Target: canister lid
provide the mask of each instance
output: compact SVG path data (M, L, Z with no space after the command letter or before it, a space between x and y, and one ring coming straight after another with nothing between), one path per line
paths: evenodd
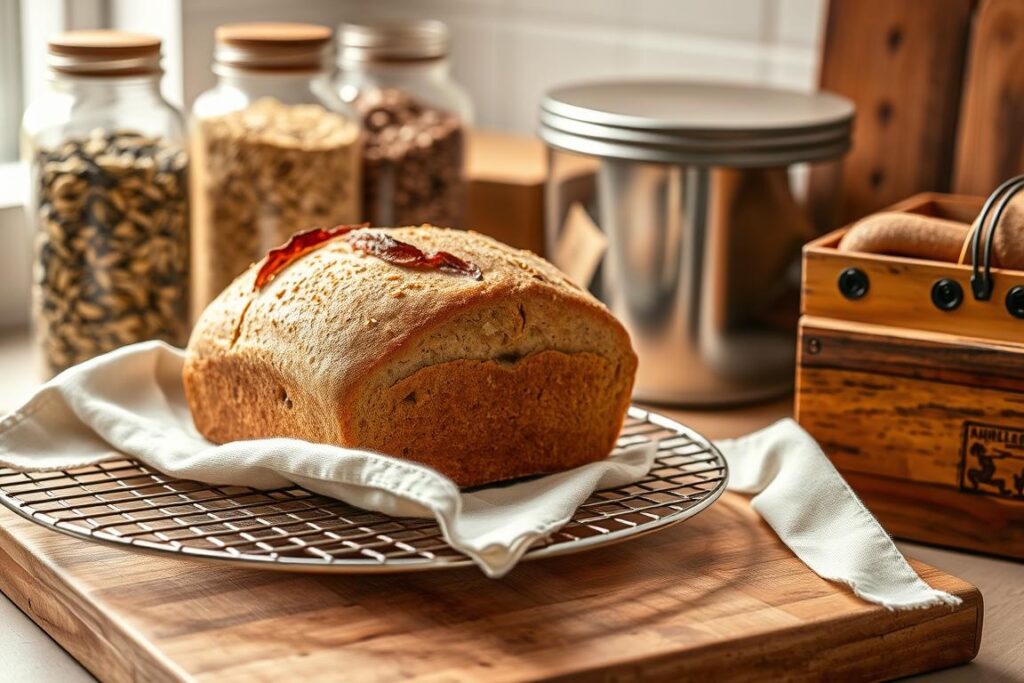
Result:
M641 161L738 166L776 166L837 157L849 148L854 105L843 97L826 92L809 94L768 88L709 83L653 80L598 82L565 86L552 90L542 99L539 134L549 145L580 153Z
M314 24L269 22L250 22L220 25L215 31L215 70L234 69L246 71L295 71L323 69L328 65L331 51L331 31L328 27Z
M368 24L343 23L338 26L339 64L343 66L354 63L376 61L408 61L431 60L445 57L449 50L449 30L443 22L435 20L397 20Z
M112 30L77 30L57 34L49 39L47 64L54 71L65 74L95 77L137 75L156 73L160 71L161 40L156 36Z

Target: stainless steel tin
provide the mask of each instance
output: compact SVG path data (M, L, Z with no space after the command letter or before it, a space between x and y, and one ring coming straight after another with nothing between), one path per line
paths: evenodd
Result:
M549 257L601 297L629 330L640 359L635 395L642 400L691 405L727 404L764 398L784 392L792 385L799 283L799 247L816 232L806 209L794 196L790 182L798 165L833 163L848 149L854 108L848 100L828 93L805 94L760 88L662 81L623 81L568 86L551 91L541 103L539 136L552 148L547 204L547 249ZM569 225L573 205L582 206L597 228L604 253L597 269L579 271L577 264L558 261L592 249L563 249L565 240L580 240L583 233Z

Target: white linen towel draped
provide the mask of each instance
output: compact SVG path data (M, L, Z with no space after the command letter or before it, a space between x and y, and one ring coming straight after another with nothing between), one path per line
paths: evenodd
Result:
M0 465L28 471L63 469L131 456L168 475L210 483L269 489L294 484L357 506L397 516L435 517L449 545L469 556L489 577L497 578L511 570L532 543L563 526L582 502L596 489L622 486L644 477L655 458L653 444L641 444L599 463L513 485L462 492L449 479L428 468L376 453L281 438L213 445L196 432L185 400L181 379L183 352L160 342L145 342L120 349L77 366L41 386L23 407L0 420ZM755 494L751 504L800 559L823 578L847 584L863 599L897 609L957 603L957 597L929 588L908 565L891 540L855 496L812 439L790 419L744 438L718 442L731 468L730 490Z

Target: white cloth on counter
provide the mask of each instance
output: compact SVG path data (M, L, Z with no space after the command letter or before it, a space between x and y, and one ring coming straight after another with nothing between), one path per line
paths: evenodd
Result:
M753 495L751 505L796 555L822 578L848 585L862 599L893 609L914 609L942 604L957 605L962 601L955 596L929 587L911 567L879 523L858 498L812 437L793 420L787 418L761 430L739 438L715 442L730 466L729 490Z
M61 470L131 456L170 476L213 484L270 489L297 484L311 491L394 516L435 517L450 546L469 556L488 576L496 578L508 573L532 544L559 529L594 490L622 486L642 478L650 470L655 454L654 444L646 443L624 449L605 461L511 485L463 492L449 479L429 468L381 454L285 438L266 439L213 445L194 428L181 383L183 352L160 342L145 342L114 351L71 368L40 387L25 405L0 421L0 465L26 471ZM941 603L955 604L957 598L928 587L909 566L890 539L855 496L812 439L791 420L785 420L755 434L719 444L731 467L730 489L755 494L752 504L800 559L823 578L848 584L859 597L893 608L923 607Z

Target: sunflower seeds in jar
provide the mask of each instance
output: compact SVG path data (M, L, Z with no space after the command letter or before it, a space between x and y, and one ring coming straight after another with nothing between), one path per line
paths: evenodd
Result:
M57 147L38 149L35 162L38 230L35 240L35 266L33 296L34 320L46 374L53 374L82 361L127 344L156 338L181 346L187 341L189 256L188 251L187 154L180 146L132 131L96 129L85 138L69 138Z
M189 330L189 221L184 117L161 95L161 40L156 36L110 30L67 31L49 38L47 61L50 79L25 111L22 121L23 154L31 163L32 178L29 217L34 233L32 306L35 341L42 374L47 377L78 363L128 344L155 339L183 346Z

